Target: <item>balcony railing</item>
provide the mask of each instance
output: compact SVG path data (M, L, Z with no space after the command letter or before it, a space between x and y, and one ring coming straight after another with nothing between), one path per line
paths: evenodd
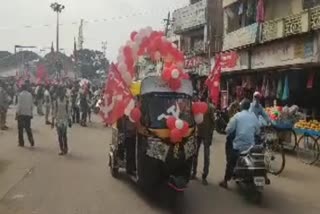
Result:
M310 9L310 27L312 30L316 30L320 29L320 6Z
M275 20L268 21L264 23L263 24L262 29L262 33L261 42L264 42L273 40L281 38L284 36L284 20L282 19L277 19Z
M307 11L302 12L302 13L289 16L285 18L284 19L284 36L288 36L296 34L298 34L309 31L309 12Z

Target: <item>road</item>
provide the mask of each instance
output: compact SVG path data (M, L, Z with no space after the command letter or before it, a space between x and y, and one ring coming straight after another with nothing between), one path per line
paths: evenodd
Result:
M107 167L107 153L110 140L110 130L101 126L98 121L85 128L74 125L70 133L69 140L71 153L64 157L58 156L58 147L54 130L44 124L44 119L36 116L33 122L33 127L36 143L35 149L17 147L17 135L16 124L13 118L13 114L11 111L8 118L10 130L0 132L0 214L103 214L107 213L136 214L170 213L174 212L146 196L133 184L124 177L118 180L111 177ZM231 185L231 190L219 189L218 182L223 177L225 164L224 157L224 140L222 136L215 135L212 148L210 174L208 180L210 186L203 186L200 181L192 181L184 196L184 200L181 205L186 207L185 213L198 213L202 214L223 213L235 213L240 214L257 213L261 214L276 213L307 214L319 213L320 209L319 199L320 193L320 169L315 166L307 166L301 163L293 156L288 156L286 168L282 175L277 177L271 176L272 184L265 189L262 205L254 205L245 200L235 185Z

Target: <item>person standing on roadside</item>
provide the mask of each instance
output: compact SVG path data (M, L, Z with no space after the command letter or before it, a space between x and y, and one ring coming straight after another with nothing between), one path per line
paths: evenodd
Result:
M69 102L66 96L66 91L65 87L61 86L60 86L57 91L57 98L54 102L54 109L52 121L52 128L56 127L58 138L59 143L60 151L59 155L64 155L68 153L68 149L67 128L68 126L71 127L71 120L69 116L70 111L69 106Z
M37 111L38 115L42 116L44 115L43 112L43 108L44 94L44 90L42 85L40 84L36 87L35 92L37 107Z
M3 130L7 130L8 128L6 124L7 112L9 105L10 101L9 96L6 90L5 84L1 81L0 84L0 129Z
M45 123L46 125L50 125L52 123L49 121L49 117L51 109L52 104L50 91L50 87L48 84L45 88L44 97L45 113Z
M19 145L20 147L24 147L23 129L24 130L26 130L31 147L34 147L34 140L31 128L31 121L33 117L33 99L32 94L28 91L29 87L29 85L26 81L21 87L21 91L19 95L18 96L18 102L16 116L18 124L18 135Z
M204 185L208 185L207 178L209 172L210 158L210 147L212 144L212 140L214 129L214 122L215 120L214 115L215 109L214 105L210 102L209 98L207 98L208 110L204 115L204 119L202 123L197 126L197 138L196 136L197 144L197 151L193 161L192 179L196 178L197 171L198 159L199 151L201 144L203 144L204 150L204 167L202 177L202 182ZM203 102L206 99L202 99Z
M74 86L71 91L71 101L72 117L73 123L79 123L80 121L80 111L78 103L78 91L76 87Z

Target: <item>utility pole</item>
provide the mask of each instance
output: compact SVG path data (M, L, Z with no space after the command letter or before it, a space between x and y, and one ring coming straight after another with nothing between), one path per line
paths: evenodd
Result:
M168 34L169 29L171 22L170 16L171 16L170 12L169 11L166 19L164 19L165 25L165 36L169 35Z
M57 19L56 34L56 51L59 52L59 16L61 12L65 9L65 6L56 2L54 4L53 2L50 6L52 9L57 15Z
M83 37L83 27L84 21L85 20L81 19L79 28L78 37L78 49L81 50L83 49L84 38Z
M107 41L103 41L102 44L102 50L105 57L106 57L107 43Z

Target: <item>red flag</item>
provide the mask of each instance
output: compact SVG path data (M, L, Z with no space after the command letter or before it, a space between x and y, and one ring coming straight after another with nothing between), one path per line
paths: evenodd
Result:
M125 114L125 111L130 102L134 99L129 89L124 81L121 76L121 75L114 64L112 64L109 73L108 77L106 81L106 85L104 93L104 103L103 101L100 114L103 118L105 123L109 124L113 124Z
M46 83L48 74L44 65L42 64L41 64L37 66L36 79L37 77L37 83L43 83L45 81Z
M210 98L211 96L212 102L216 105L218 105L219 101L220 92L220 88L221 70L221 57L220 55L216 57L215 65L213 69L209 75L207 81L206 79L206 84L210 93Z

